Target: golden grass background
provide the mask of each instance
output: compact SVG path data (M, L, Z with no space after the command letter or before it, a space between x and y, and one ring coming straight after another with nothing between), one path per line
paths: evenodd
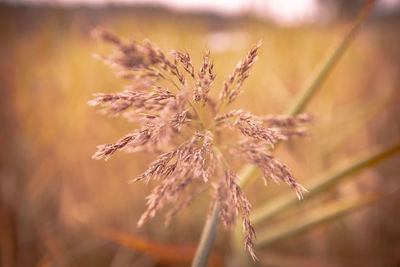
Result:
M91 160L97 145L114 141L134 127L120 118L105 118L86 104L94 92L118 92L126 82L116 78L110 68L92 57L93 53L110 51L110 47L91 39L89 32L94 27L100 25L126 38L149 39L165 51L187 48L198 68L204 49L210 48L217 75L214 94L218 94L223 80L249 49L262 38L263 44L259 58L235 106L244 108L256 114L285 113L317 67L342 39L352 23L348 21L338 21L330 25L280 28L247 16L231 19L201 14L191 15L177 14L158 9L87 9L31 8L0 4L0 120L1 256L2 266L175 266L176 263L160 262L154 257L143 252L121 246L98 234L97 228L106 227L171 245L184 244L196 245L208 208L209 198L205 195L181 212L168 228L164 228L161 214L139 230L136 225L151 186L142 184L128 185L126 181L143 171L152 159L152 155L120 153L107 162ZM389 145L400 140L400 52L399 17L373 19L363 29L306 110L318 118L308 138L280 146L277 153L293 170L299 182L303 183L351 157L378 145ZM400 263L400 197L398 193L351 215L293 238L258 250L261 260L271 261L277 266L393 266ZM342 184L340 188L303 206L304 211L347 195L360 195L399 187L399 155L376 167L360 173L352 182ZM246 190L254 207L290 189L270 183L266 188L259 180ZM221 228L216 242L216 252L222 257L228 253L228 233Z

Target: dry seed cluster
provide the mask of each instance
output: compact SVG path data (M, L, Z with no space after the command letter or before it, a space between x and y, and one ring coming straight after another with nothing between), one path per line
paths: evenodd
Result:
M227 110L242 91L243 82L247 79L256 60L261 43L257 44L235 68L222 85L218 100L213 100L209 95L215 79L214 66L210 58L210 52L206 50L200 69L196 70L187 51L173 51L167 55L146 39L142 44L133 41L125 42L116 36L101 29L95 29L94 35L116 47L112 55L98 55L117 70L118 76L130 80L131 85L122 92L111 94L96 94L90 105L102 107L101 112L112 116L123 115L130 121L139 123L140 127L114 143L100 145L92 158L99 159L107 159L118 150L125 150L131 152L151 152L160 154L146 171L130 182L157 180L159 184L147 198L147 209L138 221L139 226L152 217L168 203L174 202L174 206L166 215L167 224L181 207L188 205L196 194L200 192L199 188L212 189L213 203L220 202L220 217L226 228L235 225L237 216L241 213L245 235L245 246L254 260L253 242L255 231L249 219L251 206L238 184L239 177L230 166L230 160L236 157L258 166L263 173L265 184L270 177L274 182L286 182L301 199L304 188L293 179L289 167L271 155L271 149L275 144L290 137L303 135L305 130L301 125L312 121L312 116L305 114L294 116L271 115L265 116L257 116L242 110ZM217 138L227 130L235 137L234 142ZM206 114L213 119L207 122L201 114ZM159 85L168 83L169 87Z

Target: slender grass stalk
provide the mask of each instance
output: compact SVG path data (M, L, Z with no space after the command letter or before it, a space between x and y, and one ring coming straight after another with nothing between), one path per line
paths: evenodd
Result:
M289 220L286 222L281 222L274 227L268 227L268 229L259 232L258 238L255 245L261 246L265 246L279 241L305 231L318 225L334 220L354 211L356 211L365 206L373 203L383 198L382 195L373 194L365 196L337 201L335 202L307 212L293 221Z
M310 84L302 91L301 96L297 100L293 106L289 109L288 114L291 115L296 115L302 112L315 94L317 90L321 88L323 81L325 81L328 76L332 71L334 67L343 55L349 45L361 27L365 22L372 10L373 5L375 1L373 0L368 0L364 5L360 12L356 21L353 26L338 46L328 58L324 63L321 68L317 73ZM245 185L248 184L248 180L253 176L242 176L241 183ZM258 168L254 165L250 165L243 168Z
M220 210L220 206L218 201L214 206L211 217L207 221L202 231L202 232L198 247L197 249L191 265L193 267L202 267L206 266L216 237L218 225L218 215Z
M302 94L292 108L289 109L288 114L291 115L295 115L301 113L305 108L322 84L331 72L336 64L343 55L346 49L349 45L355 36L370 14L373 8L374 0L368 0L364 5L360 11L357 19L353 26L338 46L331 55L324 63L322 67L310 84L302 92ZM253 165L243 167L243 170L247 170L247 175L242 175L240 183L243 188L251 182L249 181L257 176L249 174L254 174L257 167ZM251 220L254 221L254 214ZM294 195L290 197L291 200ZM239 240L236 237L235 240Z
M304 199L309 199L330 189L345 178L358 172L366 168L371 167L389 158L399 152L400 152L400 143L385 149L376 149L372 152L368 153L366 156L358 157L350 163L342 167L329 172L329 173L313 180L306 187L309 192L304 195ZM292 194L286 194L273 200L253 211L251 218L252 222L255 224L265 221L299 203L298 199Z
M311 99L315 94L317 90L321 87L322 83L328 76L332 71L335 65L343 55L346 49L349 45L360 28L365 22L372 9L374 1L373 0L369 0L363 7L358 16L358 18L353 26L342 41L334 51L330 57L326 60L321 69L317 74L308 87L302 91L302 95L298 99L297 101L289 111L288 114L291 115L296 115L302 112ZM241 184L245 185L248 184L248 180L253 176L241 176ZM244 169L258 168L253 165L249 165L244 167ZM252 171L247 172L252 174Z
M365 22L372 10L374 0L368 0L365 4L361 10L355 23L345 37L331 55L325 62L317 73L315 77L307 88L307 89L303 91L301 96L291 109L289 110L288 114L293 115L298 114L304 110L305 106L309 103L310 99L314 96L317 90L320 89L322 84L326 79L331 72L335 65L343 55L349 45L361 27Z
M220 209L219 202L214 206L211 217L207 221L203 229L197 250L191 266L196 267L206 266L209 256L211 252L216 235L218 226L218 217ZM243 168L239 175L241 177L251 177L258 174L258 169L254 168L250 165L248 165L247 168ZM245 186L243 182L249 182L249 178L244 180L242 179L238 182L241 187Z

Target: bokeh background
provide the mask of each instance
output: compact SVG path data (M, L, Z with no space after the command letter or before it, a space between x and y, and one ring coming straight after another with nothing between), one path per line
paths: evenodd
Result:
M127 180L141 173L156 155L119 153L107 162L90 159L97 145L114 141L132 129L124 119L103 117L86 104L94 92L117 92L128 83L115 77L112 70L101 61L92 58L93 53L110 52L112 48L90 37L90 30L99 25L125 38L149 39L165 51L187 48L198 68L205 48L210 48L217 75L213 94L217 95L224 79L249 49L261 39L263 43L259 58L236 106L258 114L285 113L323 61L342 40L353 23L362 1L281 1L289 5L281 7L271 0L246 2L234 1L214 6L205 1L198 5L179 2L165 6L153 1L148 5L142 0L139 5L102 1L56 1L51 4L41 1L0 2L0 226L1 266L188 266L191 262L184 255L184 248L196 247L208 209L210 198L206 193L180 213L166 229L161 214L140 229L135 224L145 208L145 197L150 191L152 184L127 184ZM378 1L374 13L305 110L318 117L308 137L280 146L276 154L292 168L299 182L305 184L314 177L361 153L367 152L377 146L389 147L400 140L400 17L398 1ZM275 225L287 220L295 222L307 211L345 197L356 197L371 193L391 193L370 205L264 247L257 248L260 266L400 266L400 208L399 155L356 174L336 188L305 204L296 212L289 213L276 220ZM255 208L281 194L288 193L288 186L271 184L264 188L261 178L245 190ZM219 266L232 251L230 233L221 227L216 241L213 265ZM154 254L164 255L172 247L182 251L182 260L166 261ZM258 225L256 230L270 226Z

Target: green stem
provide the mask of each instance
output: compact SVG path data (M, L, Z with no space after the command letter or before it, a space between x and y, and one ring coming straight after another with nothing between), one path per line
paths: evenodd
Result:
M191 267L204 267L206 266L216 237L218 225L218 218L220 209L220 205L217 201L214 206L211 217L207 221L202 231L201 238L192 263Z
M325 61L323 66L306 89L302 91L302 95L288 112L289 115L296 115L302 112L315 94L329 74L333 68L342 56L356 34L361 27L365 22L372 10L373 5L375 1L373 0L368 0L361 10L355 23L348 33L330 57ZM246 165L242 170L249 174L241 177L240 183L244 187L249 184L258 166L252 165ZM290 198L291 201L297 201L297 197L293 200L294 196L293 193ZM250 220L254 221L254 216L252 216ZM275 207L271 207L273 208L278 209Z
M321 86L322 84L331 72L335 64L337 63L344 53L354 37L365 22L372 9L374 1L369 0L359 14L358 18L356 22L345 37L334 51L327 61L324 62L323 66L318 73L311 83L302 93L302 95L293 107L288 113L291 115L296 115L303 111L305 107L312 97Z
M301 96L294 105L292 109L287 113L293 116L298 114L304 110L306 106L319 88L321 88L322 83L326 79L328 75L332 70L334 66L342 56L346 49L357 32L365 20L366 16L360 16L360 17L352 28L333 53L324 64L322 69L318 73L311 83L303 92ZM242 183L247 185L247 180L251 178L251 176L242 177ZM257 168L254 165L250 167L246 166L245 168Z
M207 221L202 231L201 238L198 245L195 256L192 263L191 267L201 267L206 266L209 257L215 240L217 231L219 218L220 206L219 202L216 202L214 205L211 217ZM221 160L227 169L229 169L229 165L218 146L212 146L215 153L220 155Z

